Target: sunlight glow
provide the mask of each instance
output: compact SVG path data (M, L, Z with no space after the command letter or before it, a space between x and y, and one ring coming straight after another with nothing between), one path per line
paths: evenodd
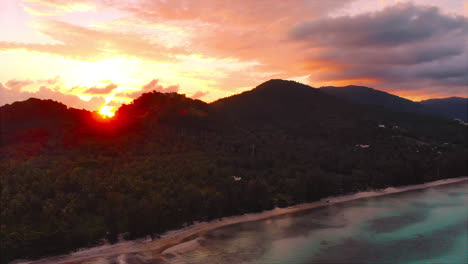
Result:
M135 73L134 67L136 68L135 64L139 63L137 59L128 59L114 56L96 61L71 61L75 67L71 69L70 74L71 76L66 76L75 83L85 86L92 86L105 80L106 80L121 84L129 80ZM74 80L73 76L80 76Z
M114 106L102 106L99 111L99 113L100 113L102 117L106 118L110 118L114 116L116 114L113 111Z

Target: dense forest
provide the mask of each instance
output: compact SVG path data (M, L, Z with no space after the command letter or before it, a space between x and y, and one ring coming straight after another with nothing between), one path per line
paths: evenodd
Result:
M430 115L439 116L466 121L468 121L468 98L456 97L437 99L432 99L416 102L391 94L378 90L366 87L349 85L351 86L339 87L335 87L331 86L327 87L321 87L320 90L326 93L349 101L354 103L372 105L378 105L395 111L416 113Z
M317 200L324 197L370 189L419 183L445 178L467 175L468 139L466 126L450 119L387 110L383 107L353 104L305 85L290 81L271 80L250 91L208 104L175 93L165 94L155 92L145 93L131 104L120 107L113 119L104 119L96 113L74 109L50 100L31 99L0 107L0 186L1 190L0 235L1 259L3 263L19 258L31 258L62 253L81 247L95 245L103 241L116 242L120 233L127 239L159 234L194 222Z

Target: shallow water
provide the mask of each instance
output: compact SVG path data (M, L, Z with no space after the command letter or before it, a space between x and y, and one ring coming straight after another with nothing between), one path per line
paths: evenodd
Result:
M194 242L200 245L190 252L168 254L163 258L171 263L286 263L290 264L299 263L468 263L468 182L463 182L396 194L353 201L260 221L238 224L221 228L208 232Z

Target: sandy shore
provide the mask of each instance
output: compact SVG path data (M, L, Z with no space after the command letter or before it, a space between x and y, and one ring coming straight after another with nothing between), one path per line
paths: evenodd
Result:
M358 199L373 197L389 194L396 193L454 183L467 181L468 177L455 178L440 180L423 184L394 188L392 187L374 191L362 192L351 195L347 195L332 197L328 197L315 202L296 205L291 207L283 208L276 208L272 210L229 217L208 222L201 222L182 229L167 232L160 238L152 241L148 240L139 240L120 242L113 245L105 245L81 250L70 254L40 259L36 261L15 261L15 263L33 263L37 264L50 263L107 263L106 259L115 257L120 263L123 257L130 261L129 257L137 255L141 259L158 259L162 261L173 253L186 251L198 247L198 242L197 235L202 234L207 231L225 226L244 222L255 221L282 215L324 206L331 204L341 203Z

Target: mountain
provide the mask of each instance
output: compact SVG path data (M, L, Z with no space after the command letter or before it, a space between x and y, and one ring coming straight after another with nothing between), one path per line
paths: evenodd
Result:
M431 109L433 113L435 113L452 118L468 121L468 98L454 97L438 99L432 99L421 101L420 103L425 106Z
M209 104L174 93L149 92L142 95L131 103L120 107L112 119L104 119L94 112L74 109L53 100L31 99L0 107L0 205L0 242L1 263L5 263L17 258L32 258L66 252L81 247L102 243L102 238L114 243L121 233L127 239L158 234L200 221L317 200L328 196L390 186L406 185L467 174L466 161L468 150L467 127L446 118L392 111L380 106L357 104L329 95L322 90L292 81L270 80L248 91Z
M43 100L32 98L22 102L18 102L0 107L0 147L16 145L8 151L2 151L5 159L15 153L19 145L24 145L29 146L30 153L37 153L37 149L49 142L49 145L58 143L62 144L66 141L60 141L68 136L70 131L76 131L91 124L92 113L85 110L81 110L70 108L63 104L52 100Z
M315 126L315 128L328 126L329 128L336 127L345 127L350 125L348 116L358 116L357 110L348 103L342 100L335 98L309 86L292 81L276 80L270 80L249 91L213 102L212 104L220 114L229 117L245 126L253 129L282 128L289 130L305 126Z
M430 128L436 123L443 124L454 123L435 116L430 116L422 114L424 107L417 103L387 93L364 87L352 86L341 88L331 87L317 89L294 81L270 80L249 91L213 102L212 104L221 114L234 120L242 126L255 130L287 131L288 134L298 136L326 135L336 141L352 139L357 140L368 137L370 133L374 133L377 126L382 123L391 126L402 126L421 135L430 136L436 134L451 134L446 125L441 125L435 130ZM364 103L373 98L377 100L378 105ZM348 97L334 95L343 92ZM409 112L404 112L400 109L405 109ZM361 100L357 103L353 100Z
M335 87L331 86L327 87L321 87L320 90L328 94L351 101L352 102L362 104L366 104L382 106L388 109L396 111L405 112L421 113L425 113L425 108L420 104L407 99L396 96L385 92L370 88L361 86L354 86L350 86L340 87Z
M441 99L432 99L420 102L416 102L381 91L366 87L360 86L354 86L336 87L330 86L328 87L321 87L320 90L326 93L355 103L381 106L394 111L416 113L428 115L435 115L453 119L455 118L463 120L468 120L467 114L468 104L468 99L456 97Z

